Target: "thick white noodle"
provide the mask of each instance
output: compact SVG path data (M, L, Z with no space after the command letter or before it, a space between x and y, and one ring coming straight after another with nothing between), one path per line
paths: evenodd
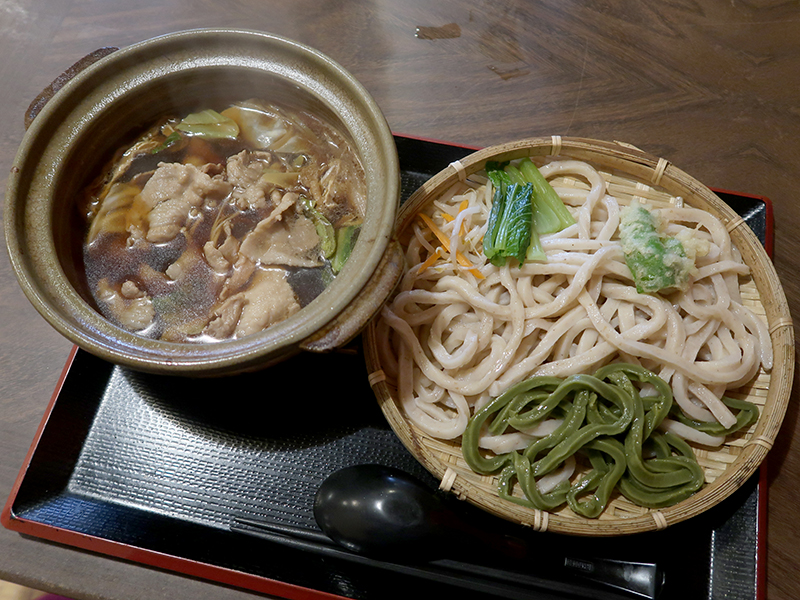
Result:
M576 470L576 461L574 456L569 456L562 464L559 468L543 476L537 480L536 484L539 492L545 494L553 490L559 483L570 479Z
M663 431L669 431L688 441L704 446L715 447L721 446L724 442L725 438L722 436L712 436L706 433L697 430L682 423L669 419L664 419L659 427Z
M540 236L548 261L496 267L486 260L481 248L492 197L491 185L483 178L457 184L425 211L451 242L449 253L420 221L414 221L406 251L407 271L394 299L383 308L377 324L378 353L386 376L396 386L407 417L431 436L443 439L459 438L473 412L514 384L532 376L588 373L612 361L632 362L654 371L671 384L677 405L692 419L732 424L736 419L721 399L724 392L752 380L761 368L772 368L772 346L765 321L742 304L738 280L749 273L723 224L708 212L683 205L682 200L657 210L669 236L692 235L700 248L688 290L668 296L640 294L635 289L617 236L622 203L608 191L604 177L587 162L556 160L540 167L576 218L576 224L556 234ZM556 424L546 421L538 430L482 437L481 447L498 453L521 448ZM701 445L720 445L724 438L695 433L670 419L662 427ZM421 265L436 251L441 259L421 270ZM457 263L456 251L468 259L474 269ZM583 187L564 183L566 177L583 182Z

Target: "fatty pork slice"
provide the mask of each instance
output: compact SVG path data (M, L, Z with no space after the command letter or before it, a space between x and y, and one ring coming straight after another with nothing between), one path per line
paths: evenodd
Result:
M175 238L186 223L193 209L197 209L205 203L213 205L224 199L231 192L231 185L219 175L212 177L206 171L205 167L199 168L190 164L170 163L161 163L141 191L141 198L150 209L148 216L148 230L145 238L151 243L161 243L168 242Z
M263 176L271 161L271 154L262 151L256 152L245 150L231 157L227 161L226 167L227 179L233 186L232 196L237 207L242 210L255 209L262 209L267 205L268 193L276 186Z
M218 248L213 240L206 241L203 247L203 252L207 262L217 273L222 274L227 273L238 257L239 245L239 241L233 236L230 221L226 221L223 226L223 232L225 236L225 240Z
M250 285L246 290L231 297L216 310L214 317L206 328L206 333L219 339L234 336L238 338L259 332L274 324L286 319L301 309L286 278L286 272L280 268L256 269Z
M295 193L287 193L271 215L259 222L243 241L240 248L240 254L246 256L255 263L266 266L303 267L310 268L322 266L319 250L320 240L313 222L302 214L296 203L299 198ZM289 210L287 206L289 199L296 210ZM275 212L280 211L276 219Z

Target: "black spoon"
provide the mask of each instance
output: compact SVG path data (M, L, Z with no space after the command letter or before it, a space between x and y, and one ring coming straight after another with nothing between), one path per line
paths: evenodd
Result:
M474 550L476 540L483 545L485 555L499 553L518 564L526 560L539 571L543 561L547 562L548 575L569 579L578 576L632 595L645 598L657 598L665 581L662 571L654 564L590 558L545 557L524 539L495 533L471 525L449 508L443 499L428 489L418 480L401 470L377 465L357 465L334 472L319 486L314 503L314 516L319 526L328 537L352 552L386 559L403 557L407 560L424 560L454 555L467 546Z

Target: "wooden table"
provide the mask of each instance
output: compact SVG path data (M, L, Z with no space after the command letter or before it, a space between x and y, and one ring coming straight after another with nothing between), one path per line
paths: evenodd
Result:
M14 0L0 3L0 173L8 173L23 132L23 116L29 102L62 71L85 54L104 46L124 46L157 35L188 28L220 26L262 30L290 37L320 49L349 69L373 94L395 132L472 145L488 145L523 137L555 134L624 141L669 160L708 185L772 198L775 214L775 262L794 313L800 309L800 274L795 264L800 252L800 99L800 5L796 2L753 1L639 2L580 0L439 0L297 0L282 3L251 0L217 3L195 0L144 0L137 2L74 0ZM1 261L0 274L0 499L8 496L71 347L30 306L17 285L7 260ZM29 539L0 529L0 578L78 598L150 599L250 597L245 592ZM800 468L798 405L792 401L776 446L769 455L768 597L772 600L795 597L800 587L797 484Z

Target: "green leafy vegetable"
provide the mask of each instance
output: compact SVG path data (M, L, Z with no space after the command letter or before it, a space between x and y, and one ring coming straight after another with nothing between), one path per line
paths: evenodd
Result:
M492 162L486 163L486 172L495 189L484 241L484 253L494 265L503 265L508 257L514 257L519 260L546 261L546 256L539 240L539 234L554 233L574 224L575 220L556 192L529 158L524 158L516 164ZM523 244L527 250L522 251Z
M239 133L239 127L235 121L228 117L222 115L212 109L207 109L200 112L187 115L175 128L188 134L201 137L214 138L223 138L236 139Z
M575 223L574 218L554 189L541 173L533 162L528 158L524 158L518 163L517 168L523 180L529 182L533 185L533 220L536 231L541 234L558 232Z
M351 253L360 231L360 225L347 225L337 230L336 243L336 250L335 254L331 260L331 266L333 271L338 274L340 272Z
M506 198L506 186L511 183L510 177L503 171L501 166L493 162L487 162L485 169L488 177L493 185L494 191L492 204L487 221L487 229L483 239L483 247L484 253L490 260L496 252L496 241L499 228L505 212Z
M628 267L634 280L637 290L641 293L653 293L672 288L684 289L688 282L689 273L694 266L693 260L688 258L682 244L678 239L664 236L659 233L659 224L656 216L636 201L621 211L620 230L620 238Z
M320 239L321 251L324 257L329 259L333 256L336 250L336 234L331 223L316 206L312 200L305 196L300 197L302 206L305 212L314 224L317 233Z
M516 258L520 264L526 260L547 260L532 225L532 206L531 201L532 187L530 183L522 184L514 182L498 163L490 162L486 166L486 172L494 187L494 195L483 243L484 254L496 266L503 266L508 258Z
M164 141L159 146L152 150L152 154L156 154L163 151L179 142L181 138L181 134L177 131L173 131L170 135L166 137Z

